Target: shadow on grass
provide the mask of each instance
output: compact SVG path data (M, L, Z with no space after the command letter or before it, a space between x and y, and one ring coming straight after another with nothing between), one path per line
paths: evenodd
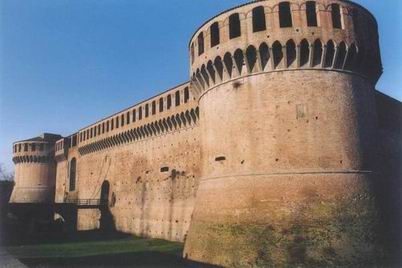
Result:
M69 233L59 234L55 233L51 234L45 234L28 237L25 241L10 244L5 248L11 255L29 267L217 267L209 265L191 261L182 258L183 243L174 242L157 239L149 239L137 237L129 234L114 232L90 231L84 232Z
M19 260L29 267L212 267L218 267L215 266L204 264L183 259L179 256L174 254L157 252L137 252L135 253L126 253L107 255L82 257L64 258L47 258L21 259Z

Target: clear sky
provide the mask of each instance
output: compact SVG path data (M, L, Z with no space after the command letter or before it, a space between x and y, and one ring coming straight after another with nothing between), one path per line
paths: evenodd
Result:
M45 132L68 135L97 120L127 107L135 103L188 80L188 56L187 45L194 31L206 20L224 10L245 2L238 0L136 0L0 0L0 162L5 163L7 168L12 169L12 142L33 137ZM375 15L379 24L384 72L383 76L377 85L378 89L402 101L402 0L357 0L357 2L366 7Z

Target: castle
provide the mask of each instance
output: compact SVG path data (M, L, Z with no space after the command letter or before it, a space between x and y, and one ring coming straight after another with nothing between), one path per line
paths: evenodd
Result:
M190 81L85 127L66 137L50 134L14 143L13 148L16 171L16 186L9 202L16 207L27 205L46 210L46 215L62 217L66 225L78 230L110 228L140 236L185 242L184 258L225 266L282 266L306 264L312 266L343 265L371 265L388 256L400 239L398 228L401 172L401 103L375 90L375 85L382 72L377 24L371 13L361 6L346 0L263 0L248 3L225 11L205 22L194 34L189 43ZM383 244L387 238L395 238L395 244Z

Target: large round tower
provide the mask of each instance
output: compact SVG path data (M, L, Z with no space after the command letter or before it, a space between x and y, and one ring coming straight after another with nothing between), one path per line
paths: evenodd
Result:
M270 0L253 2L225 11L207 22L197 30L190 42L192 91L199 97L201 137L202 173L191 224L185 246L184 256L191 259L226 266L240 266L335 265L371 264L383 254L376 235L377 217L375 196L371 190L373 177L371 156L373 139L375 139L375 109L373 101L374 86L382 72L376 20L364 7L345 0L289 1Z
M15 164L15 186L10 199L10 204L50 204L54 203L54 198L56 171L56 163L54 159L54 149L55 141L61 138L61 135L48 134L46 133L38 137L32 139L16 142L13 145L13 161Z

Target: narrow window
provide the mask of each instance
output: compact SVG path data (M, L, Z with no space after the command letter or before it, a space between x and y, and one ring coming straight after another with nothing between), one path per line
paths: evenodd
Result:
M69 180L69 191L75 191L76 185L76 158L74 158L70 161Z
M191 63L195 62L194 61L194 55L195 57L194 52L194 43L192 43L191 46L191 52L190 50L191 56Z
M311 27L315 27L318 25L317 20L316 6L316 2L314 1L307 1L306 4L306 12L307 22L307 26Z
M163 112L164 106L163 98L160 98L159 101L159 112Z
M18 146L18 152L21 152L22 148L22 145L20 143Z
M253 30L253 32L258 32L266 30L266 23L265 16L264 7L260 6L255 8L252 11Z
M17 151L17 145L14 145L14 153L18 152Z
M332 20L333 28L340 29L342 29L341 17L340 8L339 4L331 4L331 10Z
M283 28L288 27L292 27L292 18L291 14L290 3L288 2L281 2L279 5L279 13L280 27Z
M175 106L179 106L180 104L180 91L176 91L175 94Z
M224 156L219 156L215 158L215 161L222 161L226 160L226 157Z
M202 31L198 36L198 55L202 55L204 52L204 39Z
M114 128L114 120L112 117L111 122L111 130L115 129Z
M77 145L77 135L73 135L72 138L71 143L71 147L73 147Z
M31 149L32 151L36 151L36 144L31 144Z
M135 108L132 112L132 118L133 122L136 122L136 110Z
M171 96L170 93L167 97L167 109L170 109L172 104Z
M40 144L39 145L39 151L43 151L44 149L44 144L42 143Z
M98 135L102 134L101 133L101 125L99 123L98 128Z
M241 31L240 18L238 13L234 13L236 14L232 14L229 18L229 35L230 39L232 39L241 36Z
M187 86L184 90L184 102L187 103L189 99L189 90Z
M219 44L220 42L220 37L219 24L217 21L210 26L211 40L211 47L213 47Z
M109 132L109 121L107 121L106 124L106 132Z
M138 119L141 120L142 118L142 107L139 107L138 110Z
M160 170L160 172L168 172L169 171L169 167L162 167Z
M126 124L129 124L130 122L130 112L127 112L126 115Z
M93 136L93 128L91 128L90 131L90 138L94 137Z
M117 128L119 128L119 118L117 115L115 122L116 129Z
M152 103L152 115L155 115L156 113L156 103L154 100Z
M147 103L145 106L145 117L148 117L149 115L149 106Z
M83 135L82 131L79 135L80 138L79 139L80 142L84 141L83 140Z
M125 121L124 118L124 114L122 114L121 117L121 126L124 126Z
M24 144L24 151L27 152L28 150L28 144Z

